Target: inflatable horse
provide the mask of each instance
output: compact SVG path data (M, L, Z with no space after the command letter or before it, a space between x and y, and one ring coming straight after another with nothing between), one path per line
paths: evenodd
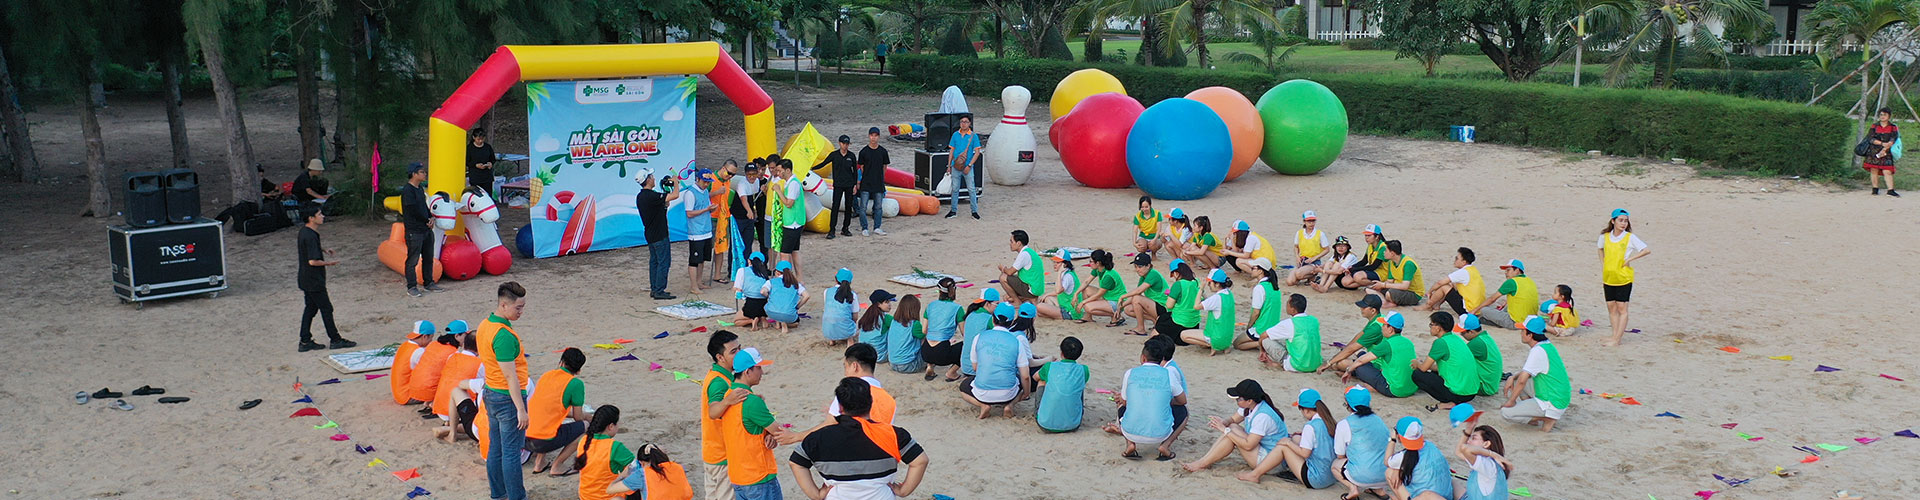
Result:
M434 240L433 257L430 259L433 279L437 280L444 276L456 279L466 279L471 277L471 271L463 277L458 275L442 260L446 255L447 238L445 232L455 228L459 205L452 202L443 191L428 198L428 203L432 233ZM377 246L377 255L380 261L392 270L403 274L408 251L406 245L404 223L393 223L389 238ZM465 239L455 239L455 243L465 243ZM455 255L465 252L455 251Z
M494 201L483 191L468 191L463 195L458 212L461 222L465 225L467 238L475 245L478 252L482 270L488 274L500 275L508 271L513 263L510 251L502 243L497 231L496 223L501 215Z

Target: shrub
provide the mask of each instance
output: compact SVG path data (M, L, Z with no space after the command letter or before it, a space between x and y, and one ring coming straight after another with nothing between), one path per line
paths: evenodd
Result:
M976 51L967 37L965 23L954 22L945 33L939 44L939 54L943 56L955 56L971 58L977 57Z
M1005 85L1021 85L1031 90L1036 101L1047 101L1055 84L1072 71L1093 66L1116 76L1127 88L1127 93L1147 105L1207 86L1227 86L1255 99L1279 81L1300 78L1318 81L1338 94L1348 110L1351 130L1424 137L1438 136L1454 125L1475 125L1479 141L1570 150L1599 150L1612 155L1699 159L1723 168L1777 174L1828 176L1845 172L1850 148L1850 120L1830 109L1677 90L1574 88L1551 84L1359 74L1281 74L1075 63L1062 61L973 59L902 55L895 66L900 80L933 89L955 84L971 95L996 96Z
M1341 46L1349 50L1378 50L1382 48L1375 38L1359 38L1345 41L1340 43Z

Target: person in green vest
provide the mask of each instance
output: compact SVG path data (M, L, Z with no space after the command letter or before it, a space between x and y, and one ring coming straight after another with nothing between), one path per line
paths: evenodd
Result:
M1201 287L1197 280L1193 267L1181 260L1176 259L1169 264L1169 274L1173 280L1166 295L1166 301L1162 306L1168 312L1158 319L1154 326L1154 333L1167 338L1177 347L1189 344L1183 338L1184 332L1201 328L1201 310L1200 303L1202 299Z
M1468 346L1477 362L1480 387L1477 396L1494 396L1500 393L1503 375L1503 357L1495 340L1482 329L1482 321L1477 315L1469 314L1460 318L1460 336L1467 341Z
M1344 362L1350 358L1357 355L1364 349L1371 349L1383 339L1380 322L1376 321L1380 315L1383 302L1379 295L1363 295L1360 300L1354 303L1364 321L1363 328L1344 346L1333 356L1326 360L1318 371L1322 372L1338 369L1344 369Z
M1480 321L1502 328L1514 329L1519 322L1539 308L1540 300L1539 290L1531 278L1527 277L1524 263L1517 259L1512 259L1500 267L1507 278L1479 307L1468 311L1472 314L1482 316L1481 310L1500 302L1505 309L1506 314L1483 315Z
M1442 311L1436 311L1430 315L1430 335L1436 337L1428 350L1428 354L1413 363L1412 379L1416 386L1436 399L1439 404L1426 407L1430 411L1449 409L1455 405L1471 401L1479 391L1478 363L1467 342L1456 333L1453 314Z
M1148 327L1154 324L1165 309L1163 305L1167 295L1168 284L1166 279L1153 268L1153 256L1148 253L1137 253L1131 263L1138 277L1137 285L1125 292L1119 300L1125 314L1134 317L1141 326L1125 333L1131 335L1148 335ZM1178 266L1185 261L1175 258L1169 265L1170 269Z
M1300 294L1289 294L1283 307L1287 317L1261 333L1261 337L1256 343L1262 350L1262 360L1269 366L1292 372L1309 373L1320 370L1324 360L1320 347L1320 322L1316 317L1306 314L1307 298Z
M1501 409L1502 416L1512 422L1540 426L1543 432L1550 432L1569 406L1572 392L1572 386L1559 352L1545 334L1546 321L1538 316L1528 316L1522 323L1526 332L1521 339L1531 348L1521 370L1510 379L1506 388L1508 396Z
M1412 362L1418 354L1413 343L1402 334L1405 318L1397 312L1389 311L1375 320L1382 325L1381 332L1382 340L1367 352L1352 360L1343 368L1342 383L1353 378L1370 387L1376 392L1390 397L1401 398L1410 396L1418 390L1411 377Z
M1205 322L1202 328L1185 330L1181 334L1181 340L1191 344L1205 345L1209 347L1211 357L1232 349L1237 330L1236 325L1235 301L1232 291L1232 283L1225 270L1215 268L1210 273L1207 282L1211 295L1194 306L1195 311L1204 311Z
M1044 291L1045 273L1039 253L1029 247L1029 235L1023 230L1013 230L1009 242L1009 249L1016 254L1012 264L999 266L1001 286L1010 297L1010 303L1016 306L1036 300Z
M1244 338L1236 340L1235 345L1237 349L1248 350L1258 348L1260 338L1266 330L1288 317L1284 310L1285 294L1278 291L1279 275L1273 271L1271 262L1263 258L1253 260L1255 282L1252 288L1249 305L1251 310L1247 319L1248 327Z
M1065 249L1043 255L1058 275L1057 288L1038 299L1037 311L1039 316L1051 319L1079 320L1085 317L1076 305L1084 299L1082 292L1083 287L1070 256Z
M1085 298L1077 306L1085 315L1075 321L1082 323L1089 322L1094 316L1106 316L1113 320L1104 326L1111 327L1123 326L1126 318L1120 313L1119 298L1125 293L1123 281L1114 267L1113 254L1105 250L1095 249L1089 257L1089 277L1082 294Z

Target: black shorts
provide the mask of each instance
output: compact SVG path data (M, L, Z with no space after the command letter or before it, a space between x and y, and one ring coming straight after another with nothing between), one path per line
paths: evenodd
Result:
M742 312L745 317L752 319L763 318L767 317L765 307L767 300L766 298L746 298L742 308Z
M1630 302L1630 298L1634 284L1630 283L1625 285L1603 285L1604 300L1607 302Z
M1455 313L1457 315L1461 315L1467 313L1464 304L1464 300L1457 287L1449 290L1444 299L1444 300Z
M1338 287L1345 290L1358 290L1360 287L1350 287L1345 284L1346 277L1358 274L1364 275L1368 271L1357 271L1344 276L1340 276L1329 278L1334 280L1333 284Z
M471 439L479 440L473 433L473 425L478 413L478 405L472 399L462 401L456 406L454 423L459 432Z
M712 255L714 243L714 239L710 238L702 240L690 240L688 253L689 257L689 267L698 266L712 260Z
M1236 257L1231 255L1222 255L1219 259L1219 266L1217 267L1231 269L1235 268Z
M802 228L788 228L782 227L780 229L782 236L781 246L778 252L785 253L793 253L799 251Z
M1186 423L1189 416L1189 412L1186 405L1171 405L1171 411L1174 422L1173 427L1178 430Z
M961 358L963 342L943 341L922 347L922 357L926 363L936 366L945 366L958 365Z
M558 426L555 436L549 439L543 439L529 438L525 439L525 449L534 453L550 453L556 451L578 439L585 431L585 422L574 421Z

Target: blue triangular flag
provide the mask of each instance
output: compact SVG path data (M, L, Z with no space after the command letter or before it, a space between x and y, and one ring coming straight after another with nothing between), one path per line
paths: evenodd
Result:
M660 333L652 337L652 338L656 339L660 339L668 337L672 334L668 331L664 331Z
M1920 434L1916 434L1915 432L1910 429L1898 431L1893 434L1897 436L1912 438L1920 438Z
M639 359L637 357L631 354L628 354L623 356L611 359L611 361L636 361Z
M416 486L414 489L406 494L406 498L411 499L422 496L428 496L432 494L427 490L421 487Z
M335 384L340 383L340 379L336 378L332 378L334 379L330 379L316 383L315 385L322 385Z
M371 446L362 446L355 444L355 451L360 454L366 454L370 452L377 451Z
M1819 372L1833 372L1842 371L1838 368L1832 367L1825 365L1818 365L1814 371Z
M1677 419L1684 418L1679 415L1669 412L1662 412L1654 416L1659 417L1669 417Z
M290 404L307 403L312 403L313 401L310 395L303 395L303 397L299 399L291 401Z

